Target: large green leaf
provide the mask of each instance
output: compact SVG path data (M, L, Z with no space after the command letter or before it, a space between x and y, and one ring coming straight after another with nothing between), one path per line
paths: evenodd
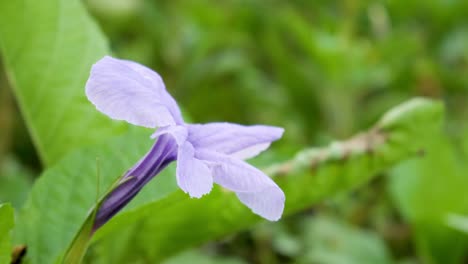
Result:
M466 172L468 168L453 147L441 133L437 133L426 149L424 155L416 159L410 160L399 165L392 171L390 179L390 190L398 208L411 225L414 232L414 241L419 252L425 263L460 263L465 255L468 244L468 239L463 235L448 227L446 223L448 216L454 213L464 214L468 213L468 202L466 198L466 186L468 186L468 179Z
M191 199L176 187L173 170L169 169L150 183L125 210L95 234L97 243L94 249L105 263L121 263L140 258L156 261L193 245L246 228L260 220L236 199L232 193L216 188L210 194L200 199ZM374 128L347 141L333 143L327 148L304 150L290 161L267 169L285 191L287 197L285 214L290 214L309 206L330 195L356 187L394 163L405 159L424 147L424 141L418 140L420 136L431 132L439 125L442 111L441 104L421 99L416 99L391 111ZM63 253L86 218L88 210L95 204L97 194L96 157L101 159L101 194L122 173L138 160L151 143L146 134L138 130L99 146L73 152L43 174L36 184L18 220L16 231L17 242L28 245L28 257L31 263L51 263ZM103 252L113 252L106 256Z
M110 140L106 143L94 148L89 147L84 149L72 152L60 162L46 171L36 182L30 195L18 218L14 234L17 243L25 244L29 247L27 257L33 263L52 263L66 249L87 216L89 210L95 205L97 198L103 195L117 178L138 160L151 145L152 141L148 139L149 134L131 130L126 135ZM169 192L175 190L175 180L172 176L174 172L171 167L155 180L127 206L127 210L135 207L144 202L146 203L165 196ZM97 176L97 165L101 173Z
M392 110L383 117L375 127L347 141L332 143L329 147L302 151L294 159L266 170L276 181L286 193L286 203L285 214L288 215L310 206L331 195L354 188L367 181L381 171L396 163L418 154L424 149L428 138L440 129L443 110L442 104L423 99L414 99ZM103 256L102 263L125 263L139 259L157 261L188 247L246 228L261 220L238 201L233 193L216 188L211 194L199 199L190 199L179 191L163 199L150 203L142 208L119 215L97 233L96 251Z
M47 164L52 164L64 154L70 150L82 145L98 142L112 135L118 134L123 128L121 124L111 122L108 118L98 113L86 99L84 93L84 87L91 65L101 57L109 52L104 38L85 10L80 1L76 0L46 0L42 1L28 0L11 1L7 0L0 0L0 47L5 60L7 73L23 115L41 158Z
M11 231L14 225L14 211L10 204L0 204L0 264L6 264L10 263L11 253Z
M32 173L22 166L15 160L8 158L4 160L4 162L0 163L0 203L9 202L16 209L20 208L26 200L29 192L32 186L32 179L31 175Z

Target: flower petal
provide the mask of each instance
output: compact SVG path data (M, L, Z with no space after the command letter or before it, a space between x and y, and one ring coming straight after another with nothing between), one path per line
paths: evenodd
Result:
M207 162L212 170L214 182L226 188L236 192L239 199L255 213L269 220L274 221L278 220L281 216L284 208L285 196L281 189L278 187L274 181L258 169L243 161L228 156L207 151L197 151L195 156Z
M207 162L213 174L214 181L224 187L236 192L258 192L271 186L276 185L271 179L260 170L241 160L225 155L210 151L197 150L195 157Z
M284 210L285 196L282 190L277 186L273 186L258 192L253 192L249 193L241 192L236 193L239 200L252 210L255 213L263 217L268 220L272 221L276 221L280 219Z
M210 123L202 125L199 124L189 125L189 140L196 149L205 149L225 154L242 159L247 159L256 156L262 151L268 148L271 142L278 139L282 136L284 129L277 127L260 125L246 126L229 123Z
M151 70L141 65L129 61L116 59L106 56L93 65L90 76L86 85L86 94L88 98L96 107L100 111L114 119L120 120L124 120L132 124L151 128L172 125L183 122L180 114L180 110L174 100L167 92L160 76Z
M204 162L194 157L194 147L187 141L179 147L178 156L177 173L177 181L179 186L183 191L187 193L192 197L200 198L202 196L210 192L213 184L213 180L212 175L210 170Z

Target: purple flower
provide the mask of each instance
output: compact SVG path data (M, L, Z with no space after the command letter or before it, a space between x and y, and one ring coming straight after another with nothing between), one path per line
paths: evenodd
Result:
M283 128L259 125L249 126L227 123L186 124L175 101L166 90L161 77L155 72L139 64L129 61L116 59L106 56L93 66L86 87L86 95L96 108L113 119L124 120L135 125L159 129L150 137L157 140L148 153L133 167L125 173L121 180L121 184L106 196L97 213L95 224L95 229L99 228L128 203L143 187L148 182L170 163L177 160L176 176L179 187L191 196L198 198L210 192L212 185L216 183L235 192L240 201L250 208L253 212L271 221L276 221L281 217L284 206L285 196L281 189L263 172L243 161L256 155L268 148L271 143L282 136Z

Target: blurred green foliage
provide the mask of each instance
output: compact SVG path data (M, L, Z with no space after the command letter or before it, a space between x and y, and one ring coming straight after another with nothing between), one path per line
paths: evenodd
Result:
M203 246L200 252L192 251L167 262L176 263L220 261L226 256L236 255L236 259L225 259L226 263L248 262L267 263L340 263L344 259L352 263L460 263L467 258L466 235L447 226L448 214L468 215L468 204L466 164L468 160L468 136L466 129L468 114L468 24L466 20L468 1L458 0L375 1L235 0L213 1L85 0L86 7L109 39L112 52L118 57L136 60L160 72L169 90L195 122L222 120L247 124L262 123L278 125L286 128L285 138L276 144L274 153L264 161L289 159L295 151L313 145L322 145L334 139L348 137L374 123L381 114L391 107L414 96L426 96L443 100L447 109L445 130L428 138L434 142L418 157L406 162L349 195L331 197L307 212L291 216L276 224L263 224L254 229ZM38 151L53 145L56 150L46 162L61 158L60 148L72 148L87 131L70 123L67 136L56 141L51 130L41 130L48 140L34 148L10 89L6 75L0 75L0 202L11 201L15 208L20 208L30 187L31 178L44 169L38 160ZM55 84L66 77L59 72L63 65L71 67L82 51L73 49L67 56L56 58L55 71L46 80ZM91 52L97 56L106 50L90 43ZM31 64L27 62L15 66L20 74ZM31 77L22 82L26 86L36 81ZM44 119L39 123L47 123L51 115L43 113ZM60 112L61 106L49 110L53 115ZM94 164L87 163L82 166L92 171ZM46 49L49 45L45 36L42 44ZM96 122L102 128L111 122ZM41 10L46 17L48 8L44 5ZM41 99L30 95L31 103ZM28 43L28 34L23 34L24 43ZM75 39L69 39L66 45L73 45ZM73 138L73 144L66 143L69 138ZM73 30L80 31L79 23ZM133 153L123 159L131 159Z
M448 215L456 213L466 214L468 209L468 201L466 197L466 187L468 183L466 160L461 161L453 147L445 139L437 139L425 150L424 159L408 161L396 167L390 174L390 191L404 218L412 224L417 247L426 263L460 263L462 258L466 253L468 237L449 228L446 223Z
M10 263L10 253L12 248L11 241L11 231L14 225L14 212L13 207L9 204L0 204L0 219L2 220L0 223L0 263Z

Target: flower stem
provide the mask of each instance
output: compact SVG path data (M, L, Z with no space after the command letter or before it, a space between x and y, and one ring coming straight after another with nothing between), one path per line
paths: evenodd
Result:
M97 207L94 207L86 219L84 223L75 237L72 242L63 259L62 264L79 264L81 263L89 245L92 235L94 222L97 210Z

